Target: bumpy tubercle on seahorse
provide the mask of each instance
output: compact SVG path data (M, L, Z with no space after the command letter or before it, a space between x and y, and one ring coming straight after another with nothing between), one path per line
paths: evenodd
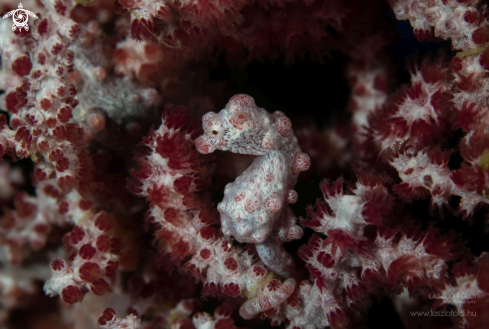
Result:
M300 172L308 169L310 165L310 157L302 152L293 133L291 120L278 110L272 114L256 106L253 98L247 95L241 94L232 97L223 110L218 113L210 112L203 116L203 124L204 134L194 141L199 152L206 154L217 150L230 151L234 153L256 155L255 161L233 182L226 185L223 200L218 205L222 226L222 232L229 239L234 238L241 243L253 243L263 263L280 276L287 277L293 275L294 265L292 257L283 249L282 244L302 237L303 229L296 224L296 218L288 205L296 202L298 198L297 192L293 190Z

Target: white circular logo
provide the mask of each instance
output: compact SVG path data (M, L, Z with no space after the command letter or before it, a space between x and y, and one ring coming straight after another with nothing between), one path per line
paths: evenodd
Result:
M27 10L23 9L23 5L19 2L18 9L14 10L11 11L4 15L3 18L9 18L7 17L13 16L13 18L12 31L16 31L17 28L19 28L19 32L23 27L27 32L29 29L28 20L28 16L30 16L36 19L38 18L35 14Z

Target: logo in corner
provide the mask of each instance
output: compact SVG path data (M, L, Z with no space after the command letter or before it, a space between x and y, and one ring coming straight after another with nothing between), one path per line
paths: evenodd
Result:
M3 19L13 16L13 18L12 31L16 31L18 27L20 32L21 31L23 27L27 32L29 29L28 20L28 16L30 16L36 19L38 18L34 13L28 10L23 9L23 7L22 3L19 3L18 8L9 12L3 16Z

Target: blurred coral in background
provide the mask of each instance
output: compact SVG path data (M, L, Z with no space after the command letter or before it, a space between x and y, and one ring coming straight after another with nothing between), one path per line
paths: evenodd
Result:
M489 8L486 1L470 0L25 0L22 7L37 15L28 17L28 28L12 28L21 7L13 0L0 3L0 80L0 328L141 329L233 328L281 326L292 329L402 327L406 328L489 328L489 79Z

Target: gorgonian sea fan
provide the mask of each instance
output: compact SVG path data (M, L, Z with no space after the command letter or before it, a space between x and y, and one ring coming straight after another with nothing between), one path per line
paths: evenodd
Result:
M223 1L123 0L26 0L22 5L39 17L29 17L29 29L12 29L11 16L0 21L0 237L0 326L19 328L55 327L86 329L233 328L284 324L288 329L351 328L366 324L366 312L392 301L395 309L383 312L382 322L397 321L390 326L432 327L439 318L412 314L427 311L461 315L443 319L443 326L480 329L489 325L488 250L484 230L489 191L489 116L488 112L489 12L487 3L479 0L420 1L416 0L255 0ZM396 42L394 17L411 25L413 43L445 39L451 50L434 41L429 47L446 49L432 55L406 59L413 64L405 72L391 50L402 49L407 33ZM7 0L0 4L1 15L17 10L19 3ZM379 305L370 301L388 296Z

